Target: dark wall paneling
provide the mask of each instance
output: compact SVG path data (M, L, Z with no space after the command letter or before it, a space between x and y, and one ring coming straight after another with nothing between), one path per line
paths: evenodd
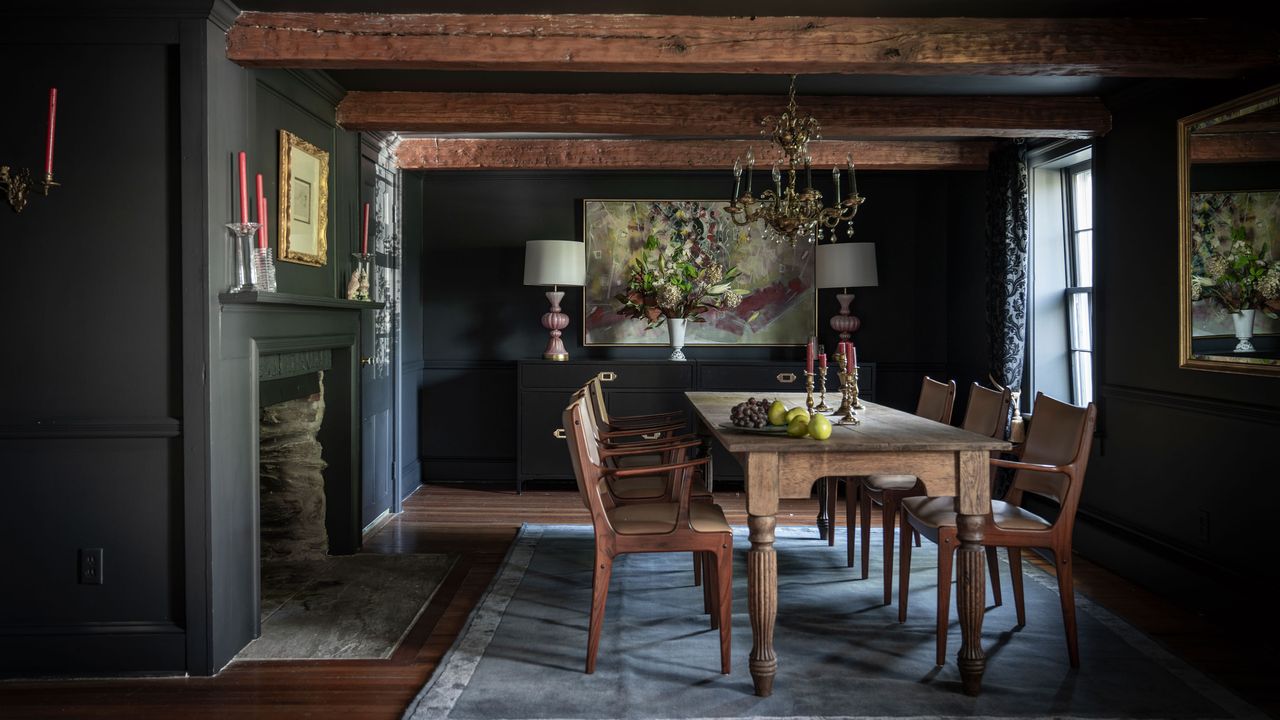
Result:
M1216 568L1217 574L1249 572L1246 586L1276 579L1274 568L1258 556L1264 529L1273 523L1268 510L1277 501L1272 447L1280 405L1280 379L1178 369L1178 234L1176 120L1268 84L1260 79L1248 83L1150 82L1107 100L1113 114L1113 131L1095 143L1095 177L1097 374L1104 432L1091 461L1082 501L1083 530L1077 538L1077 550L1123 575L1190 603L1225 603L1229 599L1204 592L1219 587L1205 568ZM1107 518L1107 523L1087 523L1088 517ZM1163 555L1161 562L1149 562L1152 553Z
M421 176L411 173L401 173L402 229L402 248L401 294L402 298L400 348L401 359L400 470L401 494L406 497L418 488L422 480L421 450L418 399L423 387L423 353L424 309L422 276L425 269L422 258L423 216L422 206L423 200Z
M7 352L0 354L0 543L11 550L0 557L0 575L14 591L0 593L0 675L122 671L181 672L186 666L182 472L181 187L179 22L162 20L123 24L109 34L90 20L4 19L0 21L0 66L23 69L8 76L0 122L0 163L42 172L48 87L60 89L54 173L60 185L47 197L35 194L21 214L0 201L0 239L10 264L9 295L20 303L6 320ZM78 549L104 548L104 584L79 585ZM63 43L62 31L77 33L94 44Z
M543 288L522 286L524 242L544 238L582 240L582 199L717 199L727 191L728 170L722 173L493 171L420 173L422 226L420 236L406 232L407 258L420 242L423 359L427 366L420 388L420 437L425 480L487 476L510 481L507 466L517 455L505 418L515 413L514 361L539 357L548 337L539 320L548 307ZM855 223L855 241L876 242L880 286L854 289L853 311L864 323L854 338L862 360L882 363L878 399L895 407L914 408L922 374L947 375L955 354L965 368L975 364L974 342L985 348L983 315L952 314L948 306L954 298L981 309L982 275L970 271L982 247L984 172L870 172L860 174L859 187L868 198ZM582 297L580 288L568 288L562 305L572 320L563 337L573 359L663 359L670 353L666 347L584 347L581 342ZM803 361L799 347L690 347L685 352L698 359ZM831 289L819 292L818 333L828 348L838 340L828 321L839 309ZM487 438L461 437L447 428L496 424ZM963 273L953 272L948 259L952 253L966 254ZM958 353L951 347L954 337L961 337ZM414 304L406 292L406 309Z

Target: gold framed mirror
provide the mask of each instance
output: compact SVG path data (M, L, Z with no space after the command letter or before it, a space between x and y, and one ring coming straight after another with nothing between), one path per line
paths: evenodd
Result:
M1227 372L1280 375L1280 86L1275 86L1181 119L1178 126L1179 148L1179 277L1180 367Z

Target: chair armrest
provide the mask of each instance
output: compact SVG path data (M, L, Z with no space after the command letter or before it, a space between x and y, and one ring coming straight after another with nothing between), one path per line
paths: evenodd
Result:
M706 457L675 463L622 469L612 468L602 468L602 474L619 478L656 475L699 466L707 464L711 459Z
M648 438L631 441L602 441L600 446L608 448L642 448L659 449L677 442L703 441L701 437L694 435L681 435L656 438Z
M677 442L673 443L669 442L648 444L630 444L618 447L606 447L600 449L600 453L603 458L653 454L701 446L700 440L690 440L692 441Z
M685 423L673 423L665 425L648 426L640 428L627 429L608 431L600 431L599 436L604 439L619 437L632 437L657 433L672 432L685 428Z
M616 416L611 417L609 421L609 425L621 429L625 429L635 425L656 424L673 421L678 418L682 419L686 417L686 412L679 410L670 412L641 415L624 416L620 417Z
M1070 475L1069 466L1062 466L1041 464L1018 461L1007 460L996 458L990 458L991 466L1008 468L1016 470L1023 470Z

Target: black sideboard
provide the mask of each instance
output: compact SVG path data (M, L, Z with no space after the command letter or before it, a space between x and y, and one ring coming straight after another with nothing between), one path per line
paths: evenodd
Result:
M561 415L572 393L594 377L603 374L606 402L610 412L620 415L642 414L680 409L690 410L684 392L696 390L757 393L763 396L776 392L804 392L803 365L786 361L732 361L718 360L675 362L664 360L581 360L567 361L523 360L518 363L517 491L529 480L571 480L573 476L565 443L554 434L562 425ZM742 480L743 472L735 458L716 447L714 463L716 482ZM859 364L859 396L875 402L875 363ZM830 388L839 387L833 371L830 376ZM838 392L828 392L828 399L838 397Z

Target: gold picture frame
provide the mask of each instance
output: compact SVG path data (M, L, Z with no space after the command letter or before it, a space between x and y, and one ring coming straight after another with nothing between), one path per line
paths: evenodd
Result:
M1230 350L1236 339L1231 334L1209 335L1195 329L1196 304L1193 300L1192 277L1196 258L1195 229L1199 208L1193 206L1193 200L1217 196L1231 200L1253 196L1275 196L1280 176L1250 177L1250 187L1238 187L1225 180L1223 170L1248 166L1231 155L1240 144L1221 142L1224 136L1229 140L1245 140L1280 126L1280 86L1273 86L1178 120L1179 288L1179 368L1221 372L1280 376L1280 359L1276 359L1274 347L1277 336L1272 329L1253 338L1256 343L1261 338L1270 343L1270 350L1259 344L1260 353L1238 353ZM1193 171L1208 166L1221 168L1215 174L1217 187L1202 187L1193 181ZM1274 212L1266 216L1251 211L1251 233L1262 227L1276 228ZM1280 234L1250 239L1273 248L1280 246ZM1245 160L1256 161L1262 158L1250 156ZM1255 322L1255 330L1264 324ZM1200 300L1199 306L1210 301Z
M329 153L310 143L300 137L282 129L280 135L279 216L278 246L280 260L318 267L327 265L327 250Z

